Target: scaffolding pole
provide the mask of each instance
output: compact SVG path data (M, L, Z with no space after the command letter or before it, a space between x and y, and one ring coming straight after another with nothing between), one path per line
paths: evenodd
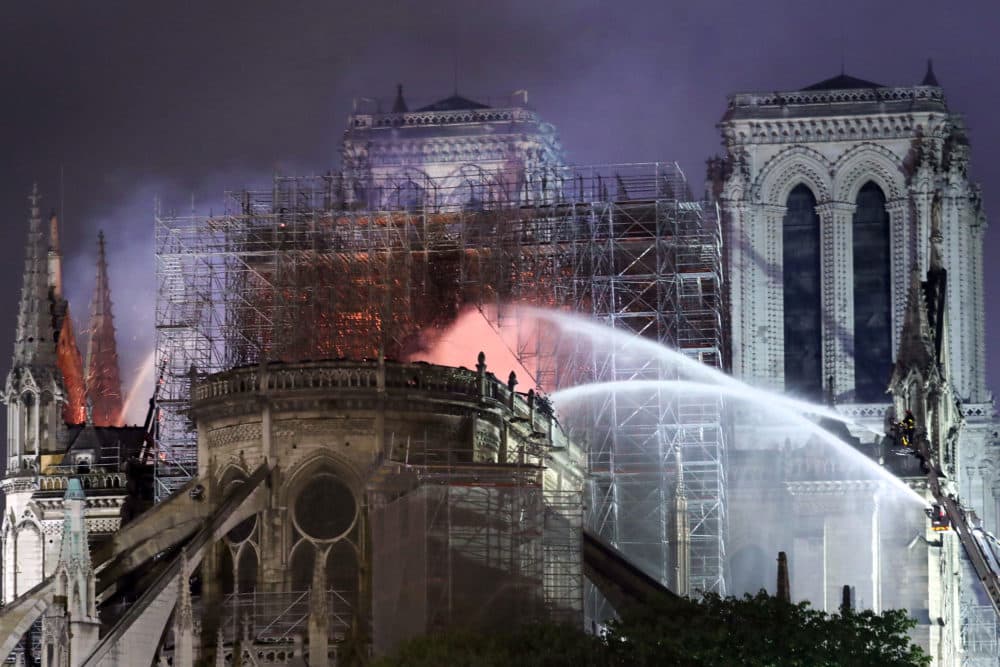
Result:
M721 234L717 212L692 199L682 171L673 163L651 163L556 169L512 179L473 170L464 182L403 179L376 184L351 182L343 176L276 177L270 190L231 192L225 214L199 218L157 217L157 363L165 366L157 473L159 498L181 485L194 472L197 442L186 416L191 375L273 360L406 358L426 347L431 333L450 325L464 308L479 307L501 331L510 323L513 303L579 312L624 333L668 345L713 368L722 368ZM689 590L725 592L725 437L721 402L660 391L640 397L633 392L608 392L584 422L569 425L588 438L590 475L587 523L664 583L671 581L668 532L671 495L676 485L675 452L681 449L690 536ZM550 391L587 382L676 378L676 369L659 361L582 343L575 337L517 331L514 351L540 388ZM374 202L380 210L360 208L357 202Z

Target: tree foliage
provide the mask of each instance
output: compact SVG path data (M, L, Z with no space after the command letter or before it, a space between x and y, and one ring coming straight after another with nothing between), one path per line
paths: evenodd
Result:
M403 643L392 656L376 660L375 667L511 667L603 667L608 664L606 647L602 640L579 629L566 626L539 623L524 625L514 629L502 629L494 633L458 631L436 636L420 637Z
M611 657L609 664L702 666L707 665L738 665L778 667L844 667L878 665L885 667L923 667L931 661L912 641L907 631L916 625L905 611L892 610L877 614L869 610L844 612L832 615L811 608L808 601L792 605L761 591L756 596L726 597L710 594L695 603L668 601L635 611L609 624L604 640Z
M925 667L931 661L911 640L907 631L916 624L904 611L892 610L877 614L868 610L830 614L812 609L808 603L790 604L761 592L754 596L724 597L710 594L698 601L666 600L625 614L622 619L612 621L600 638L575 628L545 624L532 624L495 632L454 632L438 636L418 638L402 644L394 655L376 661L377 667L484 666L552 667L651 666L666 665L688 667L735 665L778 667L844 667L878 665L885 667Z

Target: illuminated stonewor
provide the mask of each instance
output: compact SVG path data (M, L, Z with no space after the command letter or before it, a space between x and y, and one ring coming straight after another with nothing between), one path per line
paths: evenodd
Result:
M152 503L152 469L136 459L146 436L141 427L121 428L101 427L85 421L80 356L73 339L68 305L62 295L61 257L56 220L52 216L48 231L42 226L37 188L32 194L25 257L25 263L12 362L3 397L7 407L7 466L0 484L6 506L2 527L2 599L7 605L53 574L59 564L60 544L58 537L70 504L64 497L72 477L80 483L86 501L78 507L86 521L91 544L106 541L120 526ZM39 640L38 633L30 630L26 638L29 646Z
M123 426L123 396L112 311L112 306L105 251L104 234L100 232L98 238L98 254L95 290L92 300L86 363L87 399L91 406L94 424L98 426Z
M963 119L951 107L929 64L919 85L887 86L842 74L800 90L732 94L720 126L728 155L711 163L710 173L725 222L732 374L750 384L835 403L837 410L854 421L850 437L872 452L891 418L902 419L886 390L895 366L906 361L908 316L914 274L922 278L930 270L947 269L947 280L928 281L940 292L925 299L942 305L943 321L930 320L943 369L934 371L953 398L943 419L955 433L953 470L947 473L966 508L982 518L982 529L997 532L1000 470L993 454L998 427L985 377L983 238L987 225L978 187L969 177L970 143ZM788 433L749 409L736 415L732 459L743 474L732 476L731 568L739 590L753 590L770 576L774 543L788 542L794 596L835 611L841 585L857 581L857 599L870 608L906 607L921 622L914 633L940 664L995 665L997 649L997 620L992 608L962 581L962 614L929 612L956 581L937 582L920 574L929 566L958 575L942 550L914 537L924 531L925 517L900 515L886 497L817 449L789 457ZM896 407L924 414L921 392L913 393ZM791 487L796 495L792 512L783 500ZM865 517L866 529L857 531L858 522L844 516ZM860 548L837 552L845 540ZM944 394L925 388L935 402Z
M221 647L228 661L237 651L292 651L295 636L308 635L309 665L327 664L327 657L350 649L386 653L407 637L453 628L487 628L545 618L581 623L583 605L581 527L584 455L534 395L517 394L490 373L482 356L474 370L389 362L334 361L266 364L214 374L196 382L192 412L199 426L199 481L205 492L197 501L211 507L249 480L257 466L277 463L267 486L267 509L236 526L206 552L197 606L201 621L200 656L205 661ZM182 629L163 647L186 645ZM327 592L321 601L315 594L317 581Z

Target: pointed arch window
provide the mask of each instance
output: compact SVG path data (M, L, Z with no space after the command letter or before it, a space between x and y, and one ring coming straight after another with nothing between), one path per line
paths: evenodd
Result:
M854 358L855 364L855 400L859 402L875 402L887 400L885 394L892 366L890 255L891 248L889 215L886 210L886 199L882 190L874 182L868 182L858 192L852 226L853 240Z
M787 199L782 234L783 242L784 346L785 388L787 392L803 397L816 399L822 396L821 320L820 223L814 195L808 187L800 184L792 190Z

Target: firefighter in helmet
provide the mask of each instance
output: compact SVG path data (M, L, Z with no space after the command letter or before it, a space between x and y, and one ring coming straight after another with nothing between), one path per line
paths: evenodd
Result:
M914 415L911 410L907 409L904 416L903 420L899 423L900 437L901 444L905 447L913 446L915 437L915 432L916 428Z

